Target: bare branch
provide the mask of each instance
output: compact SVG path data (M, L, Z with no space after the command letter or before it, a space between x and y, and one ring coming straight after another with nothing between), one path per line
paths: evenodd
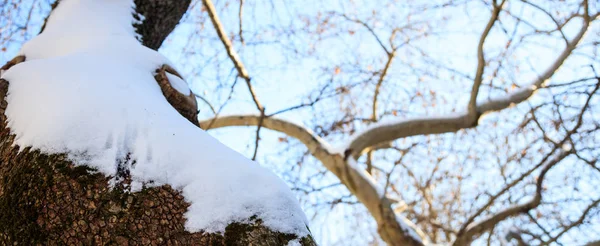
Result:
M216 115L217 113L217 112L211 103L206 99L202 96L198 95L199 94L194 93L195 97L200 99L201 100L210 108L211 112Z
M390 68L396 53L393 51L392 53L388 53L388 58L383 70L382 71L375 88L372 105L372 113L371 120L376 121L378 117L377 116L378 96L379 96L381 87Z
M246 115L218 117L200 122L202 128L217 128L231 126L258 126L257 137L261 127L281 132L302 142L314 156L346 186L368 210L378 223L379 233L384 241L391 245L421 245L423 236L413 237L415 230L402 223L403 218L399 218L391 208L392 202L365 171L354 162L364 152L389 143L396 139L417 135L453 132L467 128L475 127L480 116L486 113L504 109L527 100L538 89L544 87L544 83L553 76L575 49L588 29L590 18L584 16L584 24L574 38L566 46L546 71L526 87L501 98L493 98L478 105L476 101L486 64L483 55L483 45L499 15L505 1L495 1L493 15L480 39L478 50L478 65L470 100L466 112L438 117L413 118L387 123L383 122L373 124L362 133L358 133L351 137L343 149L333 150L328 143L306 128L288 121L264 115L264 108L255 100L261 115ZM460 237L455 243L466 242L495 226L500 221L536 207L541 201L541 189L537 189L535 196L530 202L506 209L488 218L476 223L469 221L459 233ZM359 23L367 28L388 55L388 60L376 85L373 101L371 120L377 120L377 102L381 87L394 56L393 50L389 50L371 27L364 22L350 19L344 15L346 19ZM214 6L211 18L227 51L239 74L247 83L252 95L256 99L250 83L250 77L241 62L214 16ZM542 174L537 187L541 187L544 175L571 152L565 151L554 155L554 159L541 162ZM290 109L313 105L312 103L297 106ZM473 219L482 214L478 212Z
M235 50L224 29L218 16L217 16L215 7L211 0L203 0L203 3L206 9L216 31L219 37L225 48L230 59L234 65L238 73L238 76L242 77L245 80L251 96L258 110L262 112L264 109L258 99L251 83L251 79L248 72L245 67L239 56Z
M534 196L530 201L523 204L511 207L501 211L488 218L485 219L471 226L467 227L465 231L457 235L457 239L453 245L468 245L474 238L495 226L497 224L505 219L522 213L526 213L530 210L536 207L541 203L542 195L542 186L544 178L548 171L557 164L572 153L567 151L566 151L562 151L546 163L540 174L536 187L536 192Z
M575 227L583 223L587 217L590 212L600 204L600 199L596 199L589 205L586 208L583 212L578 219L570 223L564 229L549 240L549 241L545 242L545 244L550 244L557 241L562 235L570 230Z
M260 140L260 131L263 125L264 119L265 118L264 111L262 111L260 117L256 132L255 141L255 148L253 153L252 160L256 160L256 158L258 151Z
M299 140L308 148L312 155L321 161L325 167L338 177L342 183L346 186L369 211L378 223L378 231L383 240L390 245L423 245L422 239L417 237L423 237L424 234L419 232L414 226L410 226L404 219L396 215L391 206L393 202L388 199L380 188L372 179L370 175L363 170L357 167L352 157L346 158L340 153L333 152L327 143L308 129L296 124L283 120L265 116L262 123L265 128L284 133ZM200 126L204 129L209 125L214 128L233 126L255 126L259 124L261 116L255 115L242 115L238 116L230 116L200 121Z
M549 12L545 9L538 5L529 1L523 0L520 1L531 6L534 8L539 10L545 14L554 22L556 26L556 30L561 34L561 36L566 43L568 44L568 39L562 29L567 22L561 23Z
M468 106L468 113L473 117L477 117L476 103L478 92L483 80L483 76L484 70L486 63L484 55L484 44L493 26L498 19L499 14L505 1L503 1L498 7L494 1L492 14L480 38L477 49L477 57L478 63L477 65L475 78L471 92L470 100Z
M242 45L245 45L245 41L243 35L243 10L244 0L240 0L239 9L239 34L238 34L240 38L240 43L241 41Z
M323 162L328 161L329 155L333 155L337 153L330 153L328 145L324 140L317 136L310 130L300 125L273 117L264 117L262 124L262 127L272 130L284 133L289 136L300 140L316 158ZM226 116L200 121L200 127L206 130L232 126L259 126L261 115L240 115L238 116Z
M346 20L354 22L363 26L369 31L379 44L384 51L384 52L388 54L388 55L392 53L379 37L371 26L370 26L365 22L364 21L352 18L344 14L340 15Z
M597 241L592 241L584 245L587 246L599 246L600 244L600 240L595 240Z
M469 242L475 237L491 229L498 223L505 219L522 213L526 213L530 210L538 206L541 202L542 197L543 183L545 176L549 170L565 158L576 151L572 149L565 150L561 149L563 144L570 140L572 135L580 128L583 122L583 116L588 108L593 97L600 88L600 83L598 83L590 93L585 103L581 109L578 116L576 125L572 129L568 130L563 140L554 146L552 153L557 150L561 151L553 159L544 164L544 167L541 171L536 184L536 192L534 198L527 203L506 209L474 225L469 225L474 219L477 216L483 212L483 208L478 211L477 213L470 217L459 232L454 245L463 245ZM499 194L492 198L484 208L489 207L492 201L502 193L501 191ZM542 163L546 162L547 158L543 158Z
M408 119L391 122L382 122L370 125L366 130L350 137L349 142L345 147L351 151L352 155L356 158L366 151L370 147L378 144L392 141L401 138L418 135L447 133L477 126L477 119L472 119L467 112L439 117L425 117ZM476 106L477 115L481 116L488 113L508 108L514 105L525 101L530 97L540 88L545 87L544 83L559 69L577 46L587 31L590 23L588 18L584 18L585 21L577 34L565 48L547 70L527 86L500 98L493 98Z

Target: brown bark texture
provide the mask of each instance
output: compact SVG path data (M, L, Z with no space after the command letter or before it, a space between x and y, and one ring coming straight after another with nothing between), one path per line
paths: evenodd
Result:
M28 148L19 151L19 146L13 146L14 138L7 126L4 111L7 105L5 98L10 82L0 79L0 123L0 173L0 245L160 245L285 245L298 236L272 231L262 225L260 219L250 218L251 223L246 224L238 223L230 224L223 235L216 233L188 233L184 227L185 219L183 215L189 205L180 192L167 185L145 188L138 192L131 192L128 185L130 181L127 169L120 169L118 180L122 180L113 188L109 187L109 178L84 166L74 166L63 153L50 155ZM306 237L300 240L302 245L314 245L312 238ZM132 160L123 160L123 164Z
M137 12L145 17L145 18L141 24L134 25L137 31L142 37L142 44L152 49L157 50L165 39L173 30L189 7L191 0L134 0Z
M189 232L184 229L185 219L184 214L189 206L181 192L167 185L142 188L142 191L132 192L129 185L131 181L126 163L135 164L135 160L126 159L117 164L119 177L108 177L85 166L76 166L68 160L66 154L46 154L28 147L21 150L13 144L15 137L7 126L7 119L5 112L7 105L6 97L10 82L0 78L0 245L286 245L293 240L298 240L301 245L316 245L310 235L299 239L297 235L275 232L264 226L258 217L249 218L248 223L232 223L227 226L224 233ZM146 19L137 29L143 37L143 44L156 50L173 29L189 5L190 0L136 0L138 11L145 15ZM25 61L25 57L18 57L1 68L6 71L12 66ZM113 188L108 185L111 178L119 180Z
M164 65L155 71L156 73L155 78L160 87L163 94L169 103L185 118L193 124L199 127L198 116L198 108L196 99L194 94L191 92L187 95L182 94L172 87L167 75L168 72L182 79L183 80L182 76L174 69L168 65Z

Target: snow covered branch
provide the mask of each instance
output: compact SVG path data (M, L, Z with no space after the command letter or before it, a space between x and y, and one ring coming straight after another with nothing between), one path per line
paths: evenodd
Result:
M379 233L386 242L411 242L415 245L420 245L421 241L413 240L407 240L414 230L399 222L391 207L391 203L371 179L368 173L352 164L360 155L373 146L377 146L401 138L418 135L453 132L463 129L477 126L477 119L473 120L470 114L466 113L450 115L442 117L432 117L416 118L391 122L375 123L363 132L350 137L347 144L343 146L344 153L332 150L329 144L306 128L288 121L271 117L262 118L258 115L243 115L220 117L201 121L200 124L203 129L208 129L232 126L257 126L261 124L266 128L284 133L299 140L306 145L312 155L318 159L344 183L348 188L367 208L379 224ZM556 72L580 42L588 28L590 22L586 21L577 34L553 63L542 75L532 82L530 87L521 89L505 97L493 99L476 106L478 116L491 112L504 109L526 100ZM494 224L526 209L531 209L537 200L535 198L532 202L500 212L487 220L470 227L464 234L464 239L472 237L488 229L490 225ZM560 161L565 157L561 155ZM347 156L348 152L352 156Z
M455 132L461 129L469 128L477 126L478 118L487 113L502 110L525 101L529 98L540 88L544 87L546 82L552 77L575 49L586 33L592 19L583 17L584 21L576 36L570 41L552 64L536 79L529 83L529 86L517 90L505 96L491 99L482 103L478 103L476 108L477 118L473 119L468 113L457 114L435 117L424 117L376 123L370 126L364 131L358 133L351 137L346 149L351 151L352 155L356 158L358 157L372 146L406 137L419 135Z
M321 161L325 167L337 176L340 180L357 198L369 211L378 223L379 233L383 240L387 242L391 245L423 245L423 234L416 228L412 225L405 223L403 218L399 217L392 208L392 202L385 195L382 189L375 182L367 172L356 165L355 160L351 157L345 158L342 153L337 153L329 147L329 144L306 128L294 123L272 117L265 117L262 121L263 127L272 130L280 132L297 139L307 146L312 155ZM226 116L200 121L200 126L204 129L211 129L232 126L257 126L261 120L261 116L257 115L238 115L236 116Z
M265 117L262 121L262 127L283 133L300 141L308 148L312 155L324 163L329 161L329 157L338 153L333 153L326 142L317 136L310 130L300 125L284 120L272 117ZM258 126L261 120L261 115L237 115L235 116L226 116L200 121L200 127L205 130L232 126Z

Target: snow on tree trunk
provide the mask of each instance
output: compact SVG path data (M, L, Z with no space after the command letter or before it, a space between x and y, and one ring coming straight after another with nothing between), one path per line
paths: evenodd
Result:
M304 215L288 187L273 174L226 147L190 122L195 115L189 105L195 105L185 84L166 59L155 51L143 46L136 38L140 33L144 44L157 48L167 35L153 33L147 30L171 31L176 23L163 12L155 14L152 8L170 2L166 0L149 0L137 10L155 19L134 18L133 2L125 0L61 0L49 18L42 33L24 45L17 60L5 67L0 82L0 125L0 234L1 244L114 244L279 245L292 244L313 245ZM143 31L136 33L134 24ZM161 16L170 21L161 22Z

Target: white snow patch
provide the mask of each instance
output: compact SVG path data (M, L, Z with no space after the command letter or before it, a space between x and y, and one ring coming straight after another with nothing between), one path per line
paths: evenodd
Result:
M405 217L396 215L396 219L399 224L404 231L408 232L409 236L424 245L430 245L428 241L423 241L424 237L425 239L425 234L422 232L419 233L416 231L417 229L416 225L411 221L406 218Z
M402 216L396 215L396 219L401 228L409 234L413 238L417 241L422 243L422 244L426 245L429 243L422 240L426 235L422 232L417 232L417 226L409 220ZM385 192L383 188L379 185L376 182L371 175L366 172L364 168L361 168L353 158L349 157L347 162L350 167L356 170L356 172L360 174L363 178L369 182L371 186L375 189L379 197L383 198L385 196Z
M139 44L133 31L132 0L62 0L51 16L43 33L24 45L21 52L28 60L11 68L2 77L10 82L7 98L8 104L6 112L10 129L16 136L15 143L22 148L29 146L47 153L68 153L69 158L78 165L87 165L109 176L116 176L117 162L130 153L136 164L130 167L135 192L144 187L168 184L181 191L191 205L186 215L186 230L193 231L222 232L228 224L235 221L242 222L254 215L263 220L265 226L277 231L303 236L308 234L306 218L289 188L275 175L222 144L186 120L167 102L153 76L153 72L161 65L170 63L161 55Z
M135 17L132 23L133 24L141 24L145 21L146 17L142 14L141 13L137 13L136 12Z
M191 92L186 82L179 77L175 75L168 72L166 72L167 79L168 79L172 87L180 93L184 95L190 95Z
M378 195L378 197L382 198L385 196L385 192L381 186L377 184L377 183L373 177L368 173L367 173L365 169L360 167L353 157L348 157L347 162L350 168L352 168L356 170L356 172L360 174L364 179L365 180L369 182L371 186L375 189Z
M299 240L297 238L296 240L292 240L288 242L287 246L301 246L301 244Z

